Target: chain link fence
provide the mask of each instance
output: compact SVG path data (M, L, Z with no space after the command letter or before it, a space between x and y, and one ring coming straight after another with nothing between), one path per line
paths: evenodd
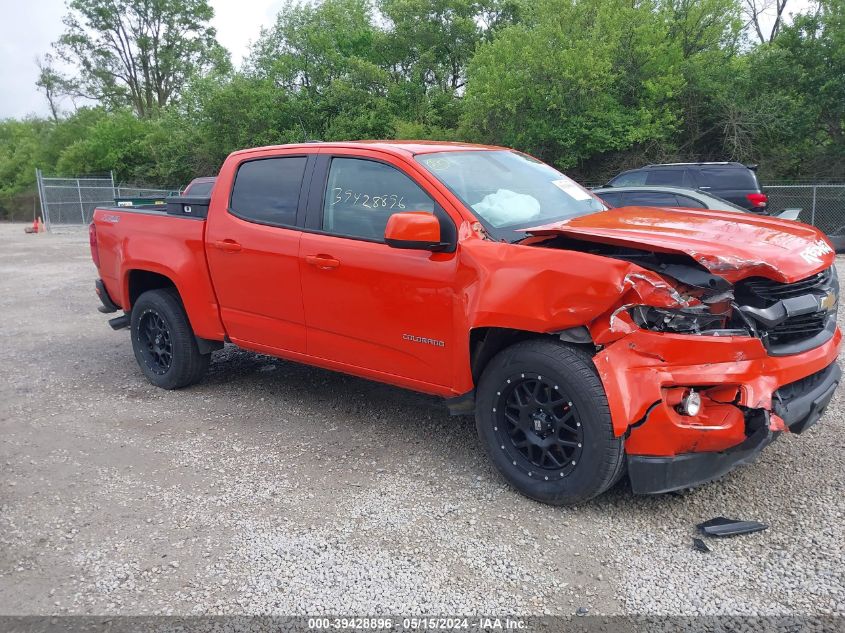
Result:
M155 188L134 184L115 184L113 176L77 178L44 177L40 170L36 170L37 185L43 221L49 230L53 225L89 224L96 206L114 206L116 198L128 198L139 199L160 198L179 193L178 189ZM845 184L768 184L761 187L769 196L769 211L774 212L790 208L801 208L799 220L817 227L827 234L845 234Z
M799 221L816 226L823 232L830 235L845 234L845 184L814 184L788 185L775 184L761 186L769 198L768 209L773 212L789 208L800 208Z
M845 183L832 184L796 183L783 183L761 184L761 188L768 196L768 211L774 214L782 210L800 208L799 221L815 226L828 235L838 235L845 234ZM589 189L604 187L605 183L584 184Z
M108 176L74 178L46 177L37 168L36 181L42 218L49 231L55 225L85 225L90 223L95 208L99 206L115 206L115 198L164 198L172 194L179 194L179 189L153 188L141 185L129 184L115 184L112 174Z

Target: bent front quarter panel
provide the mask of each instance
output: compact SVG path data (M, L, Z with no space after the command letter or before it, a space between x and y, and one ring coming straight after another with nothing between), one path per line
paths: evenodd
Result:
M628 302L648 303L660 306L676 306L679 299L676 291L657 275L632 263L582 252L490 241L479 236L470 222L465 222L459 229L459 263L456 298L456 393L466 393L474 387L470 367L469 337L472 329L486 327L505 328L540 333L551 333L577 326L588 326L604 317L604 324L610 317L611 327L603 327L603 334L610 339L624 336L628 330L613 331L612 314L617 307Z
M204 251L204 221L152 212L107 210L97 209L94 215L101 263L100 272L109 293L124 310L130 311L129 277L131 270L141 270L160 274L170 279L176 286L195 334L203 338L223 340L225 333L219 318L217 303L210 281Z

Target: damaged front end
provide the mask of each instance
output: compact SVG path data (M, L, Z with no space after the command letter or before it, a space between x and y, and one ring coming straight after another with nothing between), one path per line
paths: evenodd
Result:
M790 283L755 275L744 277L734 270L733 281L705 269L700 263L682 254L654 252L611 244L591 243L559 236L537 246L578 250L636 264L625 278L625 292L615 309L589 324L588 329L599 350L593 359L606 389L615 431L624 436L630 479L635 493L657 493L693 486L717 478L738 465L749 462L781 432L801 432L820 419L842 376L836 360L841 335L836 326L839 286L834 266Z

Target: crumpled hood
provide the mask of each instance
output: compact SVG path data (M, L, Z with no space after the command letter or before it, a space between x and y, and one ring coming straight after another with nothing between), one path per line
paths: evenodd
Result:
M574 239L690 256L709 271L732 282L751 276L761 276L785 283L797 281L832 266L836 254L821 232L810 226L795 222L760 216L748 213L642 207L624 207L587 215L556 223L524 230L533 235L562 235Z

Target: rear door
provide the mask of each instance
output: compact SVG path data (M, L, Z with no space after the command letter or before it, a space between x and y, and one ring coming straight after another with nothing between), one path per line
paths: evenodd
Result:
M338 149L321 156L314 177L305 232L302 237L300 262L309 355L383 375L390 375L418 383L450 385L453 354L454 290L456 270L456 253L397 249L384 244L384 232L388 217L399 211L422 211L435 214L441 221L441 236L455 242L456 225L420 180L387 161L381 152Z
M230 340L244 347L261 350L305 352L305 326L299 270L299 250L302 233L297 225L304 217L304 191L316 157L300 151L245 159L236 167L226 208L219 207L210 215L206 232L206 250L209 268L219 304L221 317ZM226 189L225 182L215 189Z

